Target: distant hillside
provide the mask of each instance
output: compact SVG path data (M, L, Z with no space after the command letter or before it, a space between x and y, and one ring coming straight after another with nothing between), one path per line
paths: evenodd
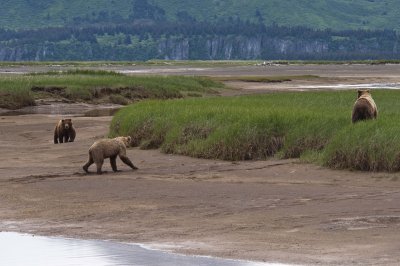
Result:
M46 27L51 26L69 26L92 23L126 23L127 19L132 22L139 19L166 20L192 20L214 22L222 19L229 20L234 20L238 18L255 22L262 22L268 25L275 23L279 25L294 26L302 25L312 28L330 28L339 30L346 29L400 29L400 1L396 0L266 0L204 0L200 1L186 0L87 0L0 0L0 28L10 28L14 29Z
M85 0L0 0L0 61L127 60L170 59L175 60L199 59L203 60L264 59L341 60L368 59L400 59L400 36L397 32L400 28L400 1L390 0L217 0Z

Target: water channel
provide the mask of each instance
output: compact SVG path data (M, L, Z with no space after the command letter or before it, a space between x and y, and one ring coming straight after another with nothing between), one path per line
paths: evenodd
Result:
M282 266L285 264L255 262L240 260L232 260L216 258L204 256L188 256L147 248L143 245L135 244L120 243L111 241L89 240L84 240L56 237L48 237L10 232L0 232L0 265L9 266L123 266L209 266Z

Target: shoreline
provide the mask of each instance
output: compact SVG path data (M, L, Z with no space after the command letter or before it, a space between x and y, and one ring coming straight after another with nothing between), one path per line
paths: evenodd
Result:
M121 263L131 263L135 265L138 263L150 263L153 265L167 265L179 263L184 263L184 265L215 265L238 266L295 266L287 264L262 262L234 259L225 259L216 257L208 256L187 255L176 253L166 249L161 248L161 244L157 247L140 243L126 242L120 242L113 240L83 239L63 237L64 236L45 236L26 233L19 233L6 231L0 232L0 244L5 242L9 243L6 249L13 254L17 252L21 252L22 259L18 260L12 257L3 256L3 260L24 265L29 259L29 263L34 263L39 260L43 256L49 256L46 250L50 248L53 252L50 254L51 262L55 260L62 264L70 262L85 263L89 263L89 265L97 265L105 263L108 265L108 262L102 260L102 257L111 258L119 265ZM21 245L27 248L34 246L38 247L33 255L25 250L19 250ZM94 260L96 260L95 264L90 263ZM77 249L81 250L80 253Z

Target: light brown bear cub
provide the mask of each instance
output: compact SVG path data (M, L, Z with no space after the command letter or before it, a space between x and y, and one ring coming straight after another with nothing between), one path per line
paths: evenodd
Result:
M369 90L358 90L358 97L353 107L352 116L352 122L355 123L360 120L372 119L376 119L378 111L377 112L377 107L371 95Z
M130 146L131 141L131 137L130 136L126 137L118 137L111 139L102 139L95 142L89 149L89 159L87 163L83 166L83 170L88 173L89 166L95 163L97 167L97 174L103 174L101 169L105 158L110 158L110 163L112 168L114 172L118 172L117 171L116 159L118 155L122 161L133 169L138 169L129 159L126 154L126 148Z
M76 132L72 124L72 120L70 119L62 119L57 123L54 132L54 144L56 144L66 142L73 142L76 136Z

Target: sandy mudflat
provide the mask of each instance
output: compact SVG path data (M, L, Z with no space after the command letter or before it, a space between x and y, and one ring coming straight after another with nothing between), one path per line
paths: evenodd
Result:
M134 172L118 160L119 173L113 173L107 161L104 168L109 173L101 175L85 175L81 167L87 161L87 150L96 139L106 136L111 117L72 117L77 131L77 142L57 145L52 144L53 127L59 117L43 115L0 116L0 231L30 232L45 235L58 235L89 239L111 239L149 244L178 252L262 261L316 265L400 265L400 174L335 171L293 160L280 160L233 162L206 160L163 154L156 150L129 149L128 155L140 169ZM209 69L196 71L195 75L320 75L323 79L272 84L262 84L234 82L235 92L225 91L226 95L246 94L328 84L347 84L400 82L400 65L371 66L357 65L353 66L283 66ZM179 74L195 73L188 70Z
M166 248L189 254L202 254L254 260L309 264L366 265L398 265L400 261L400 182L398 174L348 172L328 170L314 165L302 164L295 160L277 160L250 162L231 162L196 159L180 156L162 154L156 150L145 151L131 148L127 154L140 169L134 172L118 160L118 165L122 172L112 173L109 164L104 164L108 173L101 175L84 175L81 169L87 158L87 149L94 140L107 134L110 117L87 118L83 117L73 118L78 132L76 142L59 145L52 144L52 132L56 117L41 115L0 117L0 230L30 232L46 235L61 235L80 238L111 239L160 245Z

